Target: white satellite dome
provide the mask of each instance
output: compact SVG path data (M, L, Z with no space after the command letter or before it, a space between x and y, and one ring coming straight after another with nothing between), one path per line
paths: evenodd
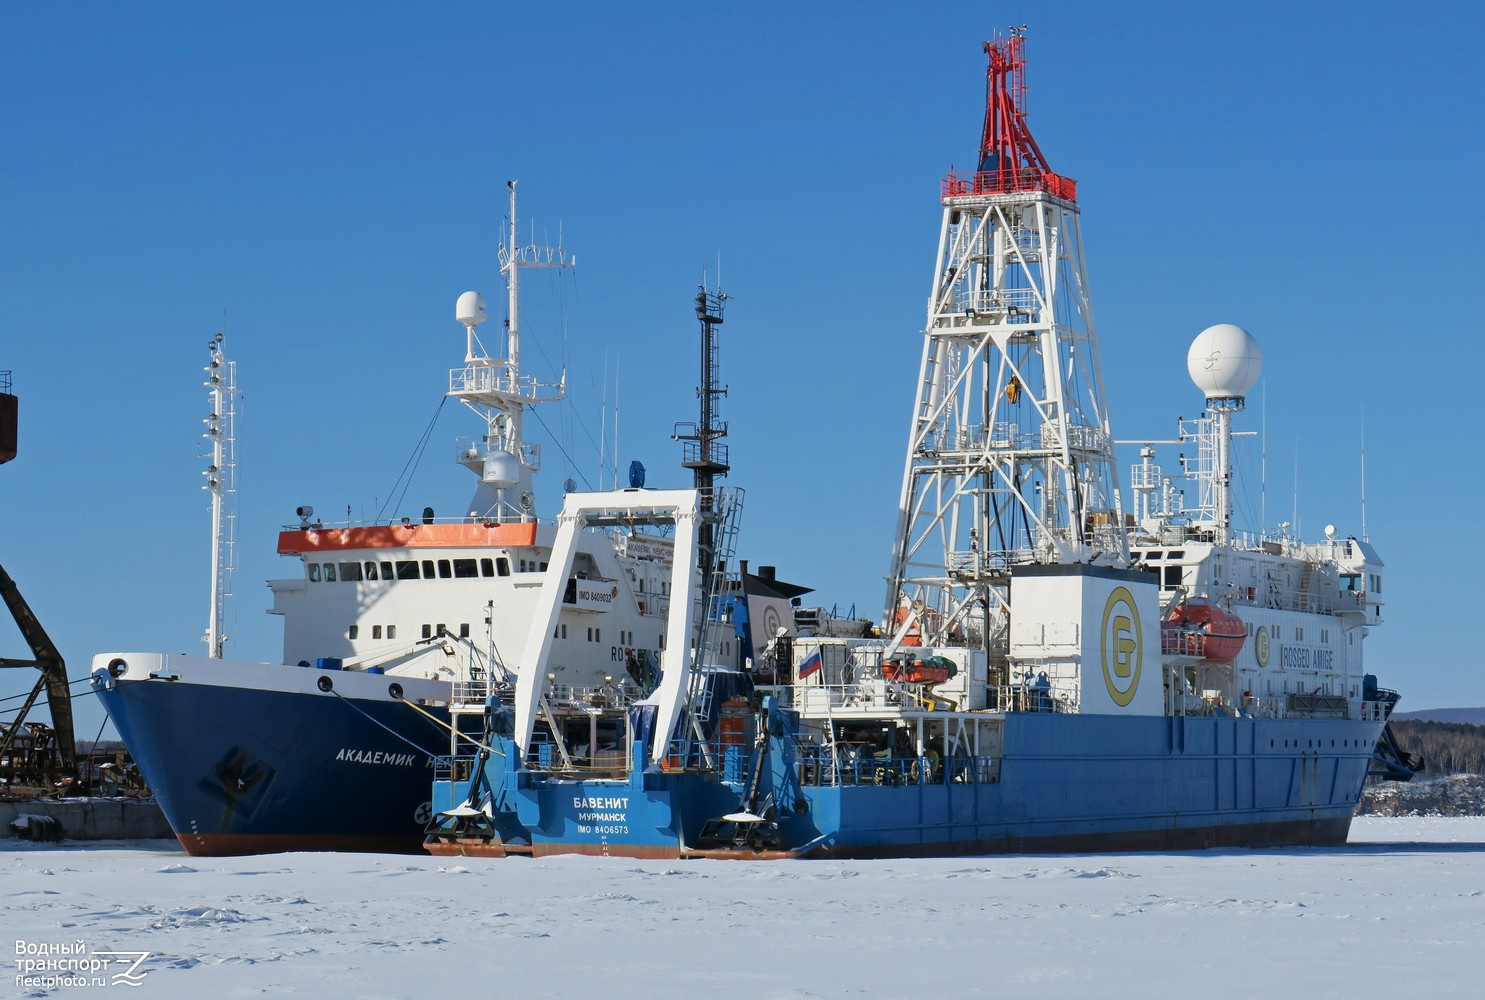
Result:
M1255 338L1241 327L1231 324L1218 324L1207 328L1197 335L1188 352L1188 371L1192 380L1208 399L1242 399L1258 380L1262 366L1262 352Z
M467 291L459 296L456 305L456 321L469 328L487 321L487 309L484 297L476 291Z
M486 458L483 466L482 481L497 489L508 489L518 484L520 477L520 464L515 455L509 451L498 450L490 453Z

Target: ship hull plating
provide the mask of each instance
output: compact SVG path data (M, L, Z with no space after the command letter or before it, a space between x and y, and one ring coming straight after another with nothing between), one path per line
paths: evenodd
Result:
M193 682L203 670L183 669L181 679L109 679L95 674L94 686L186 852L198 856L313 851L413 852L419 849L428 815L432 757L447 745L448 734L424 716L386 694L399 679L250 664L260 672L261 687ZM273 690L278 678L287 678L310 691ZM344 695L319 690L313 683L326 676Z
M573 853L643 858L736 857L890 858L1049 852L1108 852L1339 844L1345 842L1381 723L1338 719L1272 720L1243 717L1122 717L1028 713L1006 716L1004 752L994 758L967 758L899 780L880 761L849 762L798 755L788 739L774 741L759 798L771 802L776 835L762 847L706 839L706 822L737 811L747 782L709 774L639 771L620 781L577 780L508 767L496 756L484 765L494 794L493 837L434 837L426 846L431 853L494 856ZM434 809L450 809L468 797L468 784L445 781L435 784Z

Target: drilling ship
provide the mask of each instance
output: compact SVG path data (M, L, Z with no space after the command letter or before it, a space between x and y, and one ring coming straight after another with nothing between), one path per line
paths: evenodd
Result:
M1387 723L1398 697L1363 668L1364 638L1383 621L1383 562L1369 541L1327 527L1321 540L1235 528L1232 510L1234 424L1262 371L1258 340L1232 323L1203 329L1188 346L1188 371L1206 401L1201 417L1180 422L1178 440L1196 456L1168 477L1156 463L1154 442L1144 442L1124 508L1081 239L1076 181L1053 170L1025 121L1024 36L1016 32L987 43L987 103L975 170L947 175L940 188L941 221L882 619L874 637L775 637L747 687L718 681L725 570L693 544L702 528L728 529L727 506L690 491L569 495L563 525L652 519L676 526L669 615L660 687L637 702L613 696L551 714L544 674L555 586L568 570L559 537L512 698L483 706L483 731L437 762L427 849L438 855L513 856L569 853L647 857L896 857L1032 851L1097 851L1342 843L1368 774L1406 780L1423 764L1397 747ZM592 752L594 730L620 735L620 752Z

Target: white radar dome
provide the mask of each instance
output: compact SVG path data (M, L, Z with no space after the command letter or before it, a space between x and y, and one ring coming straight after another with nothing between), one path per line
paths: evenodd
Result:
M1188 352L1188 371L1192 380L1208 399L1243 398L1258 380L1262 366L1262 353L1255 338L1241 327L1231 324L1219 324L1207 328L1197 335Z
M514 454L508 451L501 450L490 453L484 461L482 481L497 489L507 489L514 486L519 482L520 472L519 462Z
M476 326L486 321L487 317L487 309L484 297L476 291L467 291L459 296L456 305L456 319L459 323L468 327Z

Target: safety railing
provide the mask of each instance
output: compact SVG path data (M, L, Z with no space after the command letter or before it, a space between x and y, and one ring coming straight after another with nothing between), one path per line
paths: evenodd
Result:
M503 362L488 364L474 364L450 370L449 387L450 394L489 393L498 393L509 396L516 396L533 401L549 398L560 398L561 385L540 383L533 376L520 376L513 381ZM554 395L543 397L543 391Z
M883 787L919 786L933 784L989 784L999 781L999 759L991 756L956 756L944 758L931 754L920 756L877 756L859 748L830 750L827 746L807 745L800 748L803 755L797 765L797 779L802 786L826 787L848 785L865 785Z
M1396 703L1392 701L1361 701L1360 706L1360 716L1363 721L1387 721Z
M673 739L668 742L666 754L660 760L661 769L668 772L717 772L724 781L737 783L744 780L752 748L736 737L728 739L716 738L705 741L694 739Z
M1075 202L1077 182L1073 179L1031 167L1006 166L1002 168L963 174L951 172L941 180L941 199L966 196L1001 194L1028 191L1044 191L1056 197Z
M491 690L491 686L488 680L471 680L453 682L452 701L457 704L483 704L489 697Z

